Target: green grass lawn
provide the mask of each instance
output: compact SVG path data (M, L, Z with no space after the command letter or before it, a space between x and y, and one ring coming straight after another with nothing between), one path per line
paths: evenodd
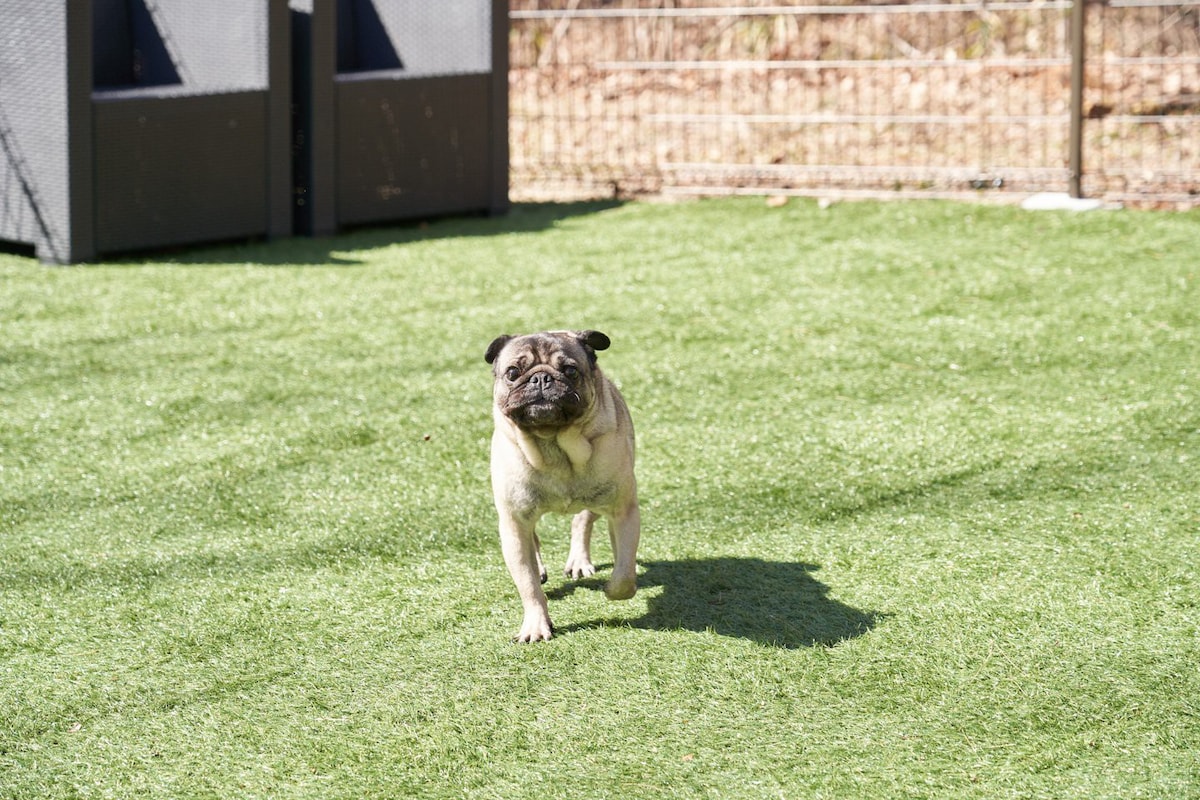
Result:
M1200 215L1122 212L1074 215L936 203L768 206L746 199L675 204L518 206L507 218L462 220L63 269L0 254L0 798L200 797L227 798L1200 798ZM599 576L578 583L561 578L568 519L542 522L555 640L515 646L521 607L500 555L488 482L490 376L482 354L495 334L564 327L599 328L613 339L600 361L622 388L638 429L643 528L639 595L611 604L599 589L611 563L605 535L598 536Z

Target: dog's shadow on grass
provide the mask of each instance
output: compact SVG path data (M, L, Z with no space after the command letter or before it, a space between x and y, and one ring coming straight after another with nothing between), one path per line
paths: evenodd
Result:
M884 615L856 609L829 597L829 589L811 575L820 568L812 564L729 557L643 563L644 572L639 577L639 591L651 593L646 614L636 619L608 618L565 626L560 633L606 626L623 626L666 631L687 630L747 639L765 645L788 649L833 645L868 633ZM580 589L602 591L604 580L599 576L567 583L547 594L552 599L562 599Z

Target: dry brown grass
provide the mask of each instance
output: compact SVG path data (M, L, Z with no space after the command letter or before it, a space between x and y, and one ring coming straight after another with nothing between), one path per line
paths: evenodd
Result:
M679 16L514 18L511 42L511 129L514 194L655 192L678 190L845 190L953 194L999 185L1013 191L1066 190L1069 114L1069 11L1063 6L1033 3L990 11L847 13ZM1180 204L1200 203L1200 5L1181 8L1093 8L1089 21L1085 145L1085 187L1089 194L1130 202ZM515 1L515 12L561 7L648 8L653 4Z

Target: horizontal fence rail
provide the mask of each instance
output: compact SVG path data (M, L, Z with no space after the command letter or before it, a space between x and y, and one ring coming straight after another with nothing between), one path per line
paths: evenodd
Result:
M1072 52L1072 1L788 5L676 0L513 0L510 9L510 131L514 197L655 193L771 193L972 197L981 193L1068 192L1130 204L1181 207L1200 205L1200 0L1112 0L1086 3L1083 46ZM1082 94L1072 103L1072 67L1081 55Z

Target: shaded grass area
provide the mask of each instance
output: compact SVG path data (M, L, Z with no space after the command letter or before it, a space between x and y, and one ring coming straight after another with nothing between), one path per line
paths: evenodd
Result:
M508 218L456 220L321 239L207 249L147 260L59 270L0 256L0 796L483 797L1188 797L1200 782L1200 662L1197 600L1200 319L1195 214L1060 215L934 203L765 206L757 200L678 204L518 206ZM597 327L614 340L601 359L630 402L638 432L644 528L639 595L627 603L606 602L597 580L551 579L547 587L559 635L544 646L511 645L521 610L499 554L487 478L490 385L482 351L497 333L561 327ZM547 518L541 534L551 566L566 558L566 519Z

